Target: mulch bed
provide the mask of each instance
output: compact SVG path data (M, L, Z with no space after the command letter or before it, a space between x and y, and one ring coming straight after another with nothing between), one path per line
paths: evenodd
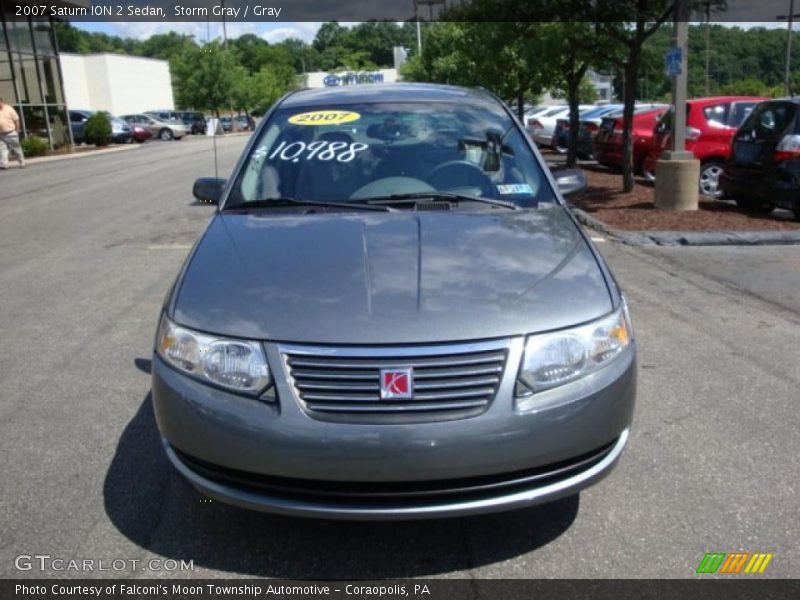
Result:
M779 210L769 215L755 215L744 212L732 202L711 200L701 195L698 211L666 211L655 207L653 184L638 180L632 193L622 193L622 176L600 166L582 165L590 187L584 194L570 199L570 204L585 211L611 227L624 230L648 231L659 230L688 231L743 230L787 230L800 229L800 222L794 222L792 212Z

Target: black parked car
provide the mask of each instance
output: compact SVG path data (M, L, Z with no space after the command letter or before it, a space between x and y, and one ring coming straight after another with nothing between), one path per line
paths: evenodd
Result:
M201 112L195 111L179 111L178 114L190 133L195 134L205 135L207 127L205 115Z
M725 194L735 199L738 205L748 210L770 213L776 206L794 211L795 219L800 221L800 97L761 102L753 110L734 135L731 155L720 178L720 185Z
M236 117L236 120L239 130L244 131L254 131L256 125L255 121L251 116L247 115L240 115Z

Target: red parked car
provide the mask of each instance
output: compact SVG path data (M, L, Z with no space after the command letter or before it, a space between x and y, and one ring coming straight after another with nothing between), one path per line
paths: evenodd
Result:
M655 126L659 118L669 109L669 105L663 104L638 105L634 110L632 131L633 153L633 165L635 171L640 171L645 157L651 145ZM620 169L622 162L622 145L623 113L620 111L603 118L598 132L594 140L594 154L598 163L611 168Z
M687 100L686 150L692 152L701 163L699 182L700 193L714 198L723 195L719 186L719 178L726 160L730 154L733 135L758 102L769 98L743 96L723 96ZM671 144L672 118L673 112L671 108L659 121L656 126L651 146L642 165L642 172L648 179L654 179L656 163L663 151L668 150Z
M142 143L151 138L153 133L148 129L139 125L132 124L130 127L132 135L132 139L138 143Z

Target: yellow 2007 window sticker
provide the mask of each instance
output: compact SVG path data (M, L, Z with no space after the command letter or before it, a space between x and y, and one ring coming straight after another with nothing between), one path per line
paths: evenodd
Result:
M297 114L292 116L288 119L289 123L300 125L336 125L351 122L360 119L361 115L358 113L349 111L327 110L321 110Z

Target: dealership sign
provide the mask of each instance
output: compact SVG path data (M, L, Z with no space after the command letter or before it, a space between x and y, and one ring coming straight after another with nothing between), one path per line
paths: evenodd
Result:
M349 72L340 74L328 74L323 80L323 84L327 87L331 87L343 85L350 85L374 83L381 83L385 80L382 72Z

